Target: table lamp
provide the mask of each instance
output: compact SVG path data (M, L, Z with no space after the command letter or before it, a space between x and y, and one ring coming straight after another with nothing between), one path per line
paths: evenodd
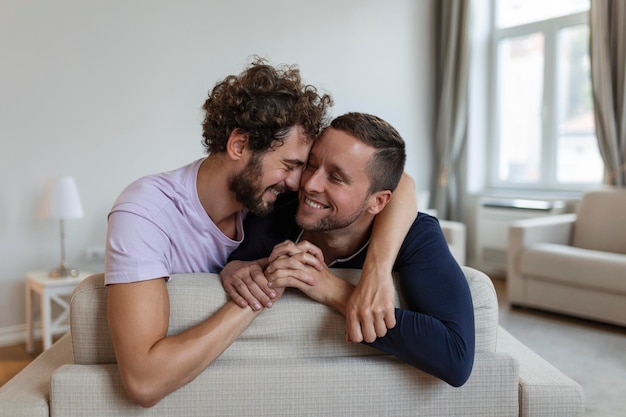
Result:
M58 267L50 271L49 276L54 278L75 277L80 273L76 268L67 265L65 257L65 236L64 223L65 219L78 218L82 218L84 213L74 178L70 176L49 179L46 184L39 209L39 217L50 219L58 219L60 224L61 258L61 262Z

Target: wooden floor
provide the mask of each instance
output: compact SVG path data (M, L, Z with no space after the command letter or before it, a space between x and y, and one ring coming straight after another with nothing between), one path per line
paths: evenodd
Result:
M42 349L40 342L35 344L35 349L33 354L26 353L25 344L5 347L0 347L0 386L4 385L6 382L19 372L41 353Z

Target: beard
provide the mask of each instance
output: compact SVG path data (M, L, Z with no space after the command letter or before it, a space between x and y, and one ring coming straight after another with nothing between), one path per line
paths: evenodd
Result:
M243 170L231 178L229 188L235 195L236 199L254 214L260 216L264 216L270 213L274 207L274 201L268 202L263 201L263 195L268 189L263 189L261 183L263 172L261 163L262 155L253 155ZM280 192L285 191L274 187Z
M321 218L315 221L305 219L299 208L298 209L296 215L296 224L302 229L306 231L321 232L331 231L348 228L351 225L360 217L365 210L367 203L364 199L358 208L347 214L340 216L332 214ZM300 204L304 204L303 200L301 200Z

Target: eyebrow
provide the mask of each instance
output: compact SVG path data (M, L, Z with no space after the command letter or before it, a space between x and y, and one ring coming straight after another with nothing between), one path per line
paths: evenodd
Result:
M283 159L282 163L289 165L297 166L301 166L305 165L305 162L301 160L297 159Z

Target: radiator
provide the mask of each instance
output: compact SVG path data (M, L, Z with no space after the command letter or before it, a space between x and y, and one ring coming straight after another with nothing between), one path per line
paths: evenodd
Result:
M479 203L476 222L476 245L477 267L483 271L498 274L506 273L508 238L508 227L514 221L529 218L566 213L565 201L482 198Z

